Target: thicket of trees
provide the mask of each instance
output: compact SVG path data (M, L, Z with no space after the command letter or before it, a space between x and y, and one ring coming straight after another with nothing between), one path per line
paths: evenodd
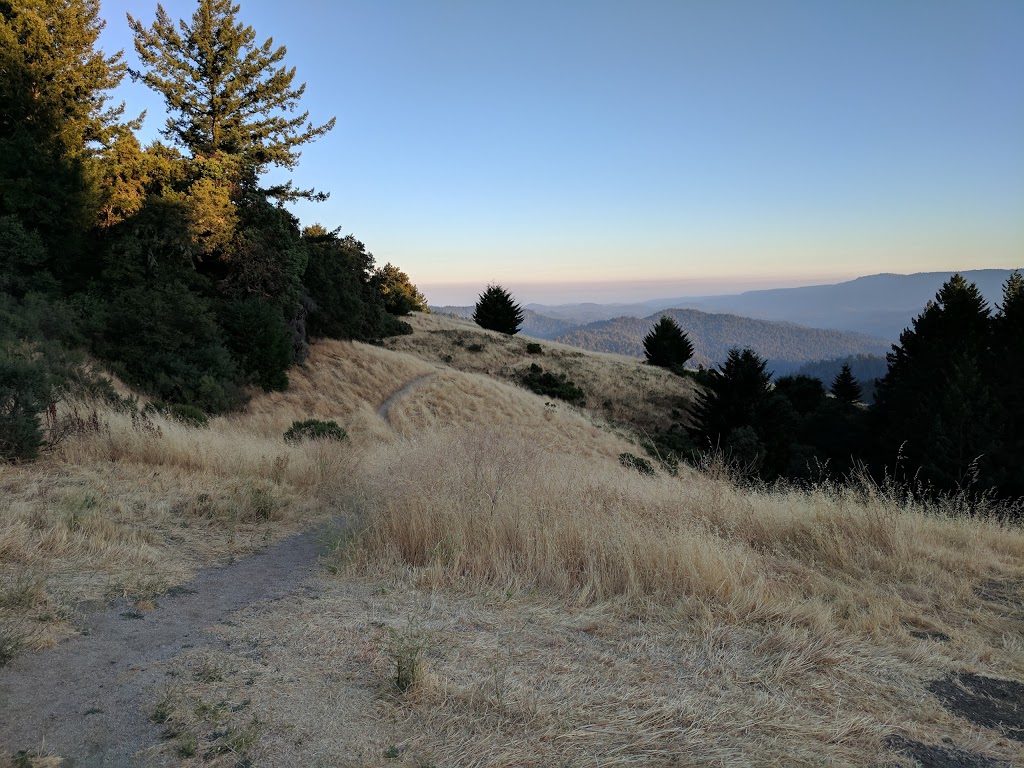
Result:
M110 57L96 47L100 31L99 0L39 0L18 4L0 0L0 431L0 457L31 458L41 442L40 416L74 380L83 353L98 357L135 387L163 400L218 413L241 405L247 385L283 390L289 366L304 359L313 336L370 339L408 331L408 326L386 311L385 296L394 284L394 266L379 272L362 243L316 224L303 230L282 204L298 198L324 199L326 194L286 184L262 187L260 177L271 166L294 170L302 146L330 131L335 120L315 126L297 108L304 89L283 64L286 48L257 42L256 33L237 18L238 6L227 0L199 0L192 18L179 24L159 7L151 27L129 16L143 70L130 74L163 95L169 116L160 141L143 148L134 135L141 118L127 119L125 105L109 104L108 92L129 74L120 52ZM423 299L400 271L415 310Z
M890 476L926 492L971 489L1010 498L1024 497L1024 363L1024 277L1014 272L1004 286L1002 303L992 312L976 287L957 273L945 284L888 355L888 371L877 383L876 402L870 407L861 402L862 390L849 365L844 365L827 393L819 379L801 375L779 378L772 387L765 361L749 350L732 350L719 369L698 373L701 386L688 445L680 452L694 455L716 448L748 471L764 479L812 479L824 476L841 477L859 464L880 478Z

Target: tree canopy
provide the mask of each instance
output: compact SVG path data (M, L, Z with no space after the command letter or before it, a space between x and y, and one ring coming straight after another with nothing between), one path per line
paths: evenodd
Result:
M854 376L849 364L844 363L840 371L834 379L831 385L830 392L838 399L850 403L860 402L862 395L862 390L860 385Z
M308 111L293 116L306 85L293 85L296 72L281 65L287 51L284 46L274 47L272 37L257 45L255 30L237 20L239 6L230 0L200 0L190 22L175 23L160 4L157 8L155 21L148 29L129 13L129 23L135 35L135 48L146 71L131 74L164 97L169 115L163 134L167 139L187 149L193 156L208 156L220 153L241 158L257 175L272 165L293 169L299 160L299 147L329 132L335 124L334 117L319 127L308 121ZM280 193L304 195L289 188Z
M300 146L328 132L334 120L317 128L294 114L304 87L293 85L294 71L283 68L284 47L255 44L255 31L236 20L238 6L218 0L199 0L190 22L175 24L161 6L151 29L130 18L144 70L133 74L163 95L170 115L165 134L177 147L156 142L143 148L133 133L139 121L124 121L125 106L109 104L109 92L127 72L120 53L109 55L99 49L99 0L0 1L0 301L0 458L28 459L49 440L40 412L54 413L55 399L91 380L80 364L86 354L159 403L223 412L246 402L248 388L287 388L289 366L303 359L313 336L372 340L411 329L385 312L383 300L371 282L374 259L356 239L313 227L304 234L282 200L301 195L289 185L261 190L257 176L271 165L294 169Z
M889 370L877 387L875 415L879 455L892 464L901 456L907 473L919 473L920 480L943 487L954 487L969 481L977 461L987 462L987 447L994 427L992 396L983 372L991 367L991 312L976 286L955 273L941 288L935 298L904 332L888 357Z
M499 285L492 284L487 286L483 293L478 298L473 316L474 321L483 328L511 335L517 334L523 321L523 315L521 306L515 302L511 294Z
M686 334L672 317L666 315L661 317L648 334L643 339L644 352L648 364L666 368L681 369L692 357L695 349Z
M391 263L387 263L373 274L371 282L382 298L386 310L393 315L407 315L413 312L429 312L426 298L412 282L407 274Z

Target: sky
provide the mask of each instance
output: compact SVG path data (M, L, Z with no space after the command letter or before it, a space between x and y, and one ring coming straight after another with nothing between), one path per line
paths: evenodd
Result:
M622 301L829 282L876 273L1024 266L1024 4L1018 0L859 0L855 2L764 0L341 0L240 0L240 19L288 50L285 62L307 86L301 105L318 125L336 115L336 129L304 149L294 183L330 192L329 201L292 206L303 225L318 223L356 235L381 263L400 265L434 304L471 303L489 281L504 284L522 301ZM100 14L108 21L100 42L107 53L123 48L130 65L138 66L124 12L151 24L157 3L104 0ZM156 139L165 119L161 100L140 84L125 82L115 95L134 113L147 109L141 140ZM163 6L175 18L190 18L195 1L169 0Z

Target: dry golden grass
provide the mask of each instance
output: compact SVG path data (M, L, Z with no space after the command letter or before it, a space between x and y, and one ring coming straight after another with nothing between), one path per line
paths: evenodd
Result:
M568 407L546 408L542 399L507 384L431 365L414 356L359 343L326 341L315 344L307 364L292 371L287 393L258 393L244 411L211 420L209 429L196 429L156 415L143 420L96 403L71 403L64 408L94 417L100 428L72 437L35 465L0 465L0 632L23 639L28 647L44 647L72 631L71 620L76 603L121 594L142 598L189 579L199 567L244 554L339 512L339 488L373 448L445 424L516 423L522 433L553 440L564 448L613 456L632 445ZM350 438L342 445L320 443L289 445L281 437L293 421L310 418L334 419L346 429ZM378 407L410 381L429 374L437 377L396 404L389 417L396 429L377 413Z
M885 748L885 737L896 734L1022 763L1022 744L950 714L927 691L927 682L959 670L1024 680L1024 533L1018 528L904 507L867 488L803 491L741 489L724 477L690 470L648 477L619 466L617 454L637 448L594 414L546 401L502 380L526 358L506 347L526 342L453 326L444 318L417 317L415 335L394 341L404 352L351 343L320 342L288 392L257 396L243 413L213 420L207 431L156 418L159 435L110 410L99 413L105 429L71 439L38 465L0 468L0 620L31 625L40 646L67 630L62 613L78 599L124 591L141 596L186 578L199 566L241 553L330 515L355 520L325 564L337 575L321 577L294 599L247 609L218 631L232 643L225 650L195 649L167 663L177 674L156 702L172 736L152 758L187 765L365 765L681 765L913 765ZM630 409L626 362L583 353L549 353L540 361ZM293 419L334 418L350 432L345 444L286 445L280 437ZM409 660L421 653L416 683L402 692L393 683L397 659ZM485 337L485 350L456 361L452 331ZM404 385L426 378L392 405L385 420L376 411ZM653 388L663 372L630 363Z
M509 336L481 328L471 321L449 316L416 313L406 318L415 331L412 335L390 338L385 343L388 348L405 352L433 363L441 363L461 371L479 373L509 381L516 381L519 373L534 363L555 373L564 373L586 392L586 410L599 418L650 432L686 418L687 409L695 394L692 381L626 356L589 352L551 341L530 339L521 335ZM528 342L541 343L543 355L532 355L526 352Z
M0 466L0 630L19 633L30 647L47 646L71 631L70 619L78 602L118 595L141 599L189 579L198 568L251 552L334 513L329 502L338 478L352 458L347 447L320 443L288 446L281 437L261 436L232 423L199 430L156 416L141 426L126 414L97 407L100 430L66 440L53 454L30 466ZM33 584L33 598L15 597Z

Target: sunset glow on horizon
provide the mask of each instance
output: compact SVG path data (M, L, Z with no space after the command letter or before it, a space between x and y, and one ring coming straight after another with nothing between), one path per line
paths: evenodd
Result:
M862 274L1017 267L1024 259L1024 56L1024 4L1008 1L827 4L811 2L587 2L484 4L461 0L277 4L242 1L240 18L264 38L289 47L285 62L307 86L302 105L317 124L336 114L338 128L306 149L293 178L297 186L330 191L327 203L298 203L293 209L303 225L318 223L356 235L381 263L394 262L431 296L463 295L442 286L498 281L576 296L588 284L609 302L607 285L620 283L622 301L660 283L712 287L715 294L765 286L834 282ZM136 63L124 11L149 22L157 6L119 0L103 3L105 49L124 48L131 67ZM117 93L132 114L149 110L141 139L154 140L163 121L162 104L141 85L126 82ZM192 14L193 3L165 4L172 17Z

